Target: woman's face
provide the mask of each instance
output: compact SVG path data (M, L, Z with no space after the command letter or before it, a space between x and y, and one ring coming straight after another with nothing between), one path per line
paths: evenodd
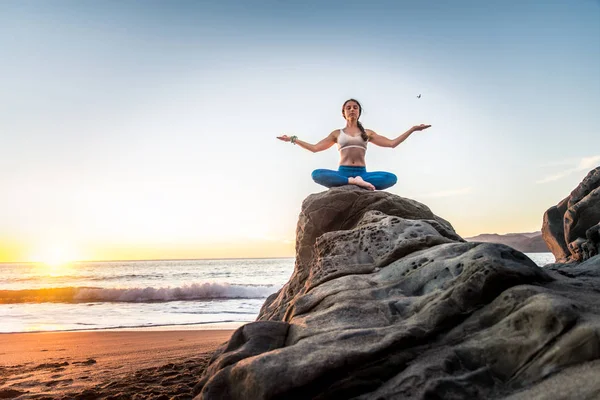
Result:
M358 119L360 115L360 108L358 104L354 101L349 101L343 105L343 114L346 119Z

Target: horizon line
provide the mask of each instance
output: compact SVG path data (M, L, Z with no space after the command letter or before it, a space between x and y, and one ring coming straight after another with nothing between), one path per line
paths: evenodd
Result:
M98 262L121 262L148 261L183 261L206 260L237 260L246 259L250 260L255 259L274 259L291 258L295 258L295 256L284 256L280 257L226 257L220 258L216 257L208 258L165 258L143 259L113 259L91 260L75 260L67 262L66 264L75 263ZM0 261L0 264L13 264L17 263L22 264L43 264L43 261Z

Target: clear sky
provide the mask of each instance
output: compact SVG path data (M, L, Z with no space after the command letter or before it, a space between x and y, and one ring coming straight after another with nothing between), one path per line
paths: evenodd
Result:
M394 171L399 182L387 191L425 203L438 215L450 221L461 236L540 230L544 211L568 195L590 169L600 165L600 3L596 0L306 1L52 1L0 0L0 261L34 261L38 259L119 259L293 256L296 224L303 198L324 189L310 179L315 168L337 168L338 156L335 148L315 154L274 138L287 132L313 144L344 124L340 110L345 99L355 96L365 108L361 120L366 127L392 139L419 122L434 125L429 130L413 135L396 149L368 147L367 169Z

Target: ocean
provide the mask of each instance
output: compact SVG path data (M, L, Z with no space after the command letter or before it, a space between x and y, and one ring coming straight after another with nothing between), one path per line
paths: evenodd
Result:
M172 260L78 262L59 269L32 263L0 263L0 333L113 329L198 329L233 328L255 320L266 298L277 291L289 280L294 268L294 258L262 259ZM525 253L540 266L554 262L552 253Z

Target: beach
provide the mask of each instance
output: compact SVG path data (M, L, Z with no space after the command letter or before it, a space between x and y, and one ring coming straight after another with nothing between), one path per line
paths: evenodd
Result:
M133 331L106 331L13 333L0 335L0 399L12 398L27 399L192 399L193 389L214 351L229 339L234 330L228 329L179 330L145 330Z
M74 263L50 274L48 268L36 263L0 263L0 399L192 399L193 389L216 348L227 341L236 328L255 319L266 297L283 286L293 271L294 259L161 260L86 262Z

